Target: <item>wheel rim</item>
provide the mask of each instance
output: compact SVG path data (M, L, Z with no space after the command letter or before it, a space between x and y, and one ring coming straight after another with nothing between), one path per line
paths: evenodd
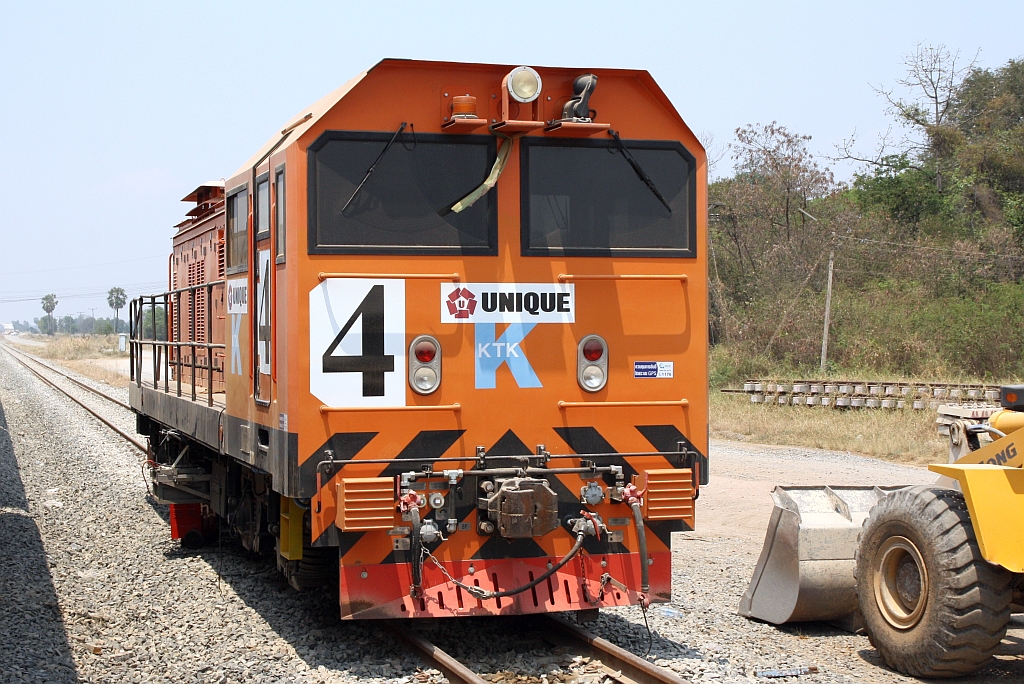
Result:
M895 628L905 630L912 628L921 620L927 603L929 580L927 570L919 551L912 541L904 537L896 536L886 539L877 552L874 582L874 592L877 605L883 617Z

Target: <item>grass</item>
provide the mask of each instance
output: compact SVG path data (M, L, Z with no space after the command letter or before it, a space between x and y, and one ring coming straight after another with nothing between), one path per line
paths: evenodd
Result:
M919 464L946 462L949 453L946 439L938 435L935 424L935 411L889 410L877 409L843 410L830 408L752 404L746 394L726 394L712 390L710 400L711 437L756 443L791 446L800 446L856 453L896 462Z
M127 358L129 353L118 351L118 336L113 334L107 335L95 335L73 336L62 334L52 336L36 334L23 334L19 336L6 339L23 349L43 358L64 361L86 359ZM42 343L46 347L41 347L31 342Z
M117 351L118 339L117 335L95 335L76 337L59 334L55 336L39 335L29 335L7 338L21 349L31 354L60 363L58 364L79 374L115 387L127 387L129 381L127 377L117 372L91 362L98 359L127 358L128 354ZM24 338L47 345L42 347L17 343Z
M47 339L41 336L34 338L47 344L45 350L41 350L39 355L50 359L66 361L70 360L127 357L127 353L118 351L118 336L110 335L71 336L59 335Z
M123 388L127 387L130 381L128 376L91 363L87 360L71 360L62 362L60 365L81 375L106 384L112 387Z

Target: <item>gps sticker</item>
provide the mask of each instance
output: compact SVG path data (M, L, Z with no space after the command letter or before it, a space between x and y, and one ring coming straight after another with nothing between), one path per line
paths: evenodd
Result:
M674 374L674 362L668 361L634 361L634 378L673 378Z

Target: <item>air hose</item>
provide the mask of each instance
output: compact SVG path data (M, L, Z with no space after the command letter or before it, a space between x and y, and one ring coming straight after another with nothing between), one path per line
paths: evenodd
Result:
M481 600L502 598L518 594L533 588L546 580L567 564L582 549L584 540L587 535L585 531L580 531L577 535L576 541L573 547L563 558L544 573L528 583L517 588L498 592L487 590L477 586L470 586L452 578L437 559L433 555L429 555L431 559L448 578L452 582L466 591L475 598ZM417 571L414 564L414 579Z
M410 532L412 587L410 593L411 596L417 596L422 584L422 556L421 549L425 550L421 543L420 526L421 524L419 510L417 506L410 507L411 533Z
M635 500L630 505L633 512L634 521L638 535L639 554L641 557L641 591L645 593L649 591L649 562L647 549L646 534L640 502Z

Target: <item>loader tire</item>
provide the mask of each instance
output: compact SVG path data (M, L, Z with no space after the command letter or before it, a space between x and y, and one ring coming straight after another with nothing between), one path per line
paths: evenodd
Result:
M1013 574L982 559L962 493L952 490L929 487L915 487L895 491L880 499L871 510L862 529L855 567L858 602L870 640L889 667L909 676L945 678L967 675L985 664L993 656L1005 634L1010 615Z

